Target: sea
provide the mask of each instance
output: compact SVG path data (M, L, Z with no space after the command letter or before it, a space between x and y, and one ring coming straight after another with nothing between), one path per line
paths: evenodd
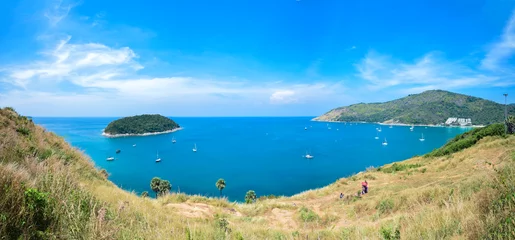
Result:
M310 121L311 117L171 117L184 129L172 133L147 136L108 138L101 135L108 123L118 118L61 118L33 117L34 122L61 136L68 142L88 155L99 169L106 169L110 180L123 189L137 193L147 191L153 196L149 183L154 176L171 182L173 192L202 195L216 198L220 194L214 183L220 178L226 179L226 187L222 194L231 201L243 201L245 195L248 190L254 190L258 196L266 195L289 196L311 189L319 188L332 183L339 179L365 170L371 166L375 167L425 154L443 145L453 137L471 128L415 126L412 132L409 126L390 126L367 123L331 123ZM115 157L115 161L106 161L110 156ZM305 158L306 153L312 155L312 159ZM156 157L162 158L161 162L156 163ZM425 141L419 141L423 133ZM172 143L172 138L176 138L176 143ZM197 152L192 150L196 144Z

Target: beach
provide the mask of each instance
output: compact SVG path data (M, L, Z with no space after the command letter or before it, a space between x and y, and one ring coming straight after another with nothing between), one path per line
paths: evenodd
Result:
M159 132L148 133L138 134L109 134L104 132L104 130L102 131L102 135L106 137L112 138L123 137L141 136L147 136L154 135L165 134L174 132L184 129L182 128L176 128L176 129Z

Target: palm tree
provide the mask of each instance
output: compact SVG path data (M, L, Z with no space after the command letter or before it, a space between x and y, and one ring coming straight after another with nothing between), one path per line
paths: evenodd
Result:
M250 190L246 193L245 198L245 202L247 203L251 203L255 201L257 197L255 191L251 190Z
M224 179L220 178L216 183L216 187L220 190L220 197L222 197L222 190L226 187L226 183Z
M152 190L156 193L156 199L158 196L159 191L160 193L160 185L162 181L160 178L156 177L154 177L151 181L150 186Z
M160 195L163 195L169 192L170 191L172 186L171 185L169 181L167 180L162 180L159 186L159 189Z

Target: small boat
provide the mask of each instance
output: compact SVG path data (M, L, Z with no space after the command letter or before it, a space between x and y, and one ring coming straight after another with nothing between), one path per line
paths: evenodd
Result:
M422 134L421 138L418 140L422 141L425 141L424 135Z
M117 150L116 151L117 154L121 152L121 150L119 149Z
M115 158L113 157L109 157L105 160L109 161L113 161Z
M378 132L381 132L382 131L381 127L377 128L376 128Z
M304 130L307 130L307 127L305 127Z
M305 158L310 159L314 158L315 157L309 154L307 154L306 153Z
M414 130L414 126L411 126L410 129L410 131L413 131Z
M136 147L136 144L131 145L134 147Z
M176 142L175 138L172 138L172 143L176 143Z
M338 127L337 130L338 131L339 131Z
M393 125L390 125L389 128L393 128Z
M197 152L197 148L195 143L194 146L195 147L191 150L194 152Z
M386 138L385 138L383 143L382 144L383 146L387 146L388 144Z
M378 134L377 132L376 135L375 139L377 139L375 140L379 139Z
M158 151L156 154L156 158L155 162L160 162L161 160L161 159L158 154Z

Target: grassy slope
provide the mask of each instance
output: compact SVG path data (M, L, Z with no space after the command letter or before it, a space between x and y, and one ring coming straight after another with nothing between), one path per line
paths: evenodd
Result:
M502 121L504 117L504 105L487 100L475 97L450 92L439 90L432 90L417 94L411 95L403 98L383 103L362 103L334 109L316 119L321 120L348 121L385 122L387 123L396 122L411 124L437 124L442 123L450 117L466 117L472 119L473 124L489 124ZM510 104L509 109L510 113L515 113L515 107Z
M392 165L383 166L380 172L373 168L348 178L343 178L324 188L307 191L294 196L275 199L261 200L254 204L244 204L230 203L224 200L178 194L168 195L157 200L139 197L120 189L103 177L100 171L96 170L88 158L65 143L62 139L35 126L29 121L4 108L0 113L0 187L1 195L6 197L0 199L0 236L13 229L6 226L25 224L20 233L27 235L34 234L35 230L47 227L39 236L81 239L139 239L206 239L293 239L317 239L350 239L394 237L398 234L404 239L480 238L496 220L489 207L498 194L497 190L491 187L498 174L494 170L506 165L513 165L513 154L515 150L515 137L487 137L482 139L475 146L453 154L441 157L417 157ZM49 192L48 203L42 212L57 216L44 226L30 223L37 222L38 217L28 206L26 188L34 188L41 192ZM366 178L370 185L370 193L360 198L352 197L360 188L360 182ZM226 233L220 228L221 218L227 219L230 233ZM338 198L341 191L347 196L343 201Z

